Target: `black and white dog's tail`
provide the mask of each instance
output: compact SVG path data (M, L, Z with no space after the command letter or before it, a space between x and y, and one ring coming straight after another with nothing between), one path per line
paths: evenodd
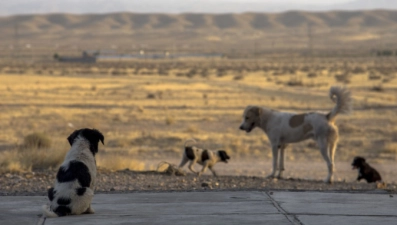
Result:
M51 211L50 207L47 205L43 205L42 207L43 215L48 218L52 218L59 217L55 212Z
M193 142L195 145L197 143L195 139L189 139L185 141L184 146L184 147L188 147L192 145L186 145L190 142Z

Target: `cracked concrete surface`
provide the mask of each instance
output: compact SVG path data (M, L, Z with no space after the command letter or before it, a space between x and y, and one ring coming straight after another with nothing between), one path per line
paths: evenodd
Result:
M65 224L95 225L108 224L171 224L175 225L182 224L303 224L307 225L332 224L397 224L397 197L392 196L385 192L381 193L343 193L266 191L216 192L175 192L112 194L99 194L94 197L93 204L96 214L90 215L70 216L59 218L40 218L40 207L47 202L47 198L43 196L6 196L0 197L0 225L30 224L58 225Z

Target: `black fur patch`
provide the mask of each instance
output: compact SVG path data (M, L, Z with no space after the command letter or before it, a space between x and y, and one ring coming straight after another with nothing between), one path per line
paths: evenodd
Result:
M195 156L194 151L192 147L185 147L185 153L188 159L190 160L194 160L195 158Z
M77 188L76 190L76 194L79 196L81 196L85 194L86 190L86 188Z
M85 137L90 143L90 151L95 155L98 151L98 142L101 141L103 145L104 143L104 137L102 133L95 129L83 129L81 133L83 137Z
M54 196L56 192L53 187L52 187L48 189L48 197L50 201L53 201L54 197Z
M371 183L375 182L383 180L382 179L378 171L370 166L366 161L365 158L357 156L358 157L355 157L352 163L353 168L357 168L359 171L359 173L357 179L359 181L362 179L364 179L368 182L366 183Z
M74 141L78 136L81 130L76 130L71 134L69 135L67 139L70 145L71 146L72 146Z
M203 150L201 157L201 161L203 162L209 159L209 155L208 150Z
M231 158L227 155L226 151L223 150L219 150L218 153L221 159L221 161L222 161L226 163L229 161L226 161L230 159Z
M98 151L98 142L101 141L103 145L104 143L104 137L102 133L95 129L91 129L85 128L84 129L76 130L67 138L71 146L73 145L75 139L80 135L86 139L90 142L90 150L94 156Z
M74 160L69 163L69 165L68 169L63 168L65 167L60 167L57 174L57 181L61 183L73 181L77 179L81 186L82 187L90 187L91 180L91 176L88 168L84 163L77 161Z
M57 200L57 204L60 205L69 205L71 203L71 199L69 198L60 198Z
M59 217L64 216L71 214L71 209L69 207L65 206L61 205L63 206L58 206L54 211Z

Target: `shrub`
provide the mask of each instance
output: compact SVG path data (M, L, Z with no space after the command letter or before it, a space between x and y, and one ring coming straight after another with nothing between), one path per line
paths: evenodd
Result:
M44 134L40 133L33 133L31 134L26 136L22 145L23 148L36 149L49 148L51 145L51 141L49 137Z
M20 148L2 152L0 154L0 173L9 172L21 172L30 171L36 169L46 169L57 168L63 161L66 153L69 149L66 144L59 147L58 146L54 149L46 149L32 148L20 147Z
M175 123L175 119L173 117L167 116L165 120L166 125L170 125Z

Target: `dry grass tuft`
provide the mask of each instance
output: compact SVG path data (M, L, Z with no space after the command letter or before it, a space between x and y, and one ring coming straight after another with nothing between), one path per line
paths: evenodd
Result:
M289 86L303 86L303 82L302 79L301 79L297 77L294 77L290 79L286 84Z
M165 119L166 126L167 125L171 125L175 123L175 118L170 116L167 116Z
M116 139L112 139L107 142L107 146L112 147L119 147L124 148L130 146L131 142L131 140L127 138L114 138Z
M44 148L29 148L23 147L16 149L12 150L3 152L0 155L0 173L11 172L20 172L29 171L37 169L48 169L57 168L63 161L67 151L68 151L68 148Z
M244 76L242 75L237 75L232 78L235 80L243 80L244 78Z
M32 149L36 148L38 149L45 148L49 148L51 145L51 141L49 137L44 134L40 133L32 133L24 138L24 142L22 146L24 148Z
M372 91L379 92L383 92L384 90L384 89L382 84L377 84L379 85L374 85L371 89Z
M153 93L148 93L147 95L147 99L155 99L156 97L157 96Z
M198 133L199 131L199 130L196 126L192 125L191 125L187 127L185 131L185 132L190 133Z

